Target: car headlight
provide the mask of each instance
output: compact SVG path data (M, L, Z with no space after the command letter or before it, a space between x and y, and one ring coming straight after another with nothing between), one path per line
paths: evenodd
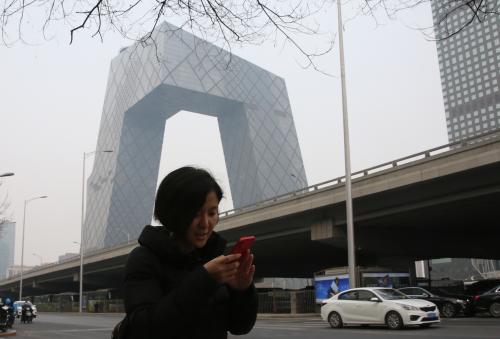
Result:
M399 304L399 306L406 310L417 311L419 311L419 308L409 305L401 304Z

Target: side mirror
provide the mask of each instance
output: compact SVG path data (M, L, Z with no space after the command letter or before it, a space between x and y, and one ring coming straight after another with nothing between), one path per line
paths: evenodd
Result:
M376 297L372 297L371 299L370 297L370 301L375 302L381 302L381 300L380 299Z
M424 292L421 296L425 298L430 296L428 295L430 294L425 293Z

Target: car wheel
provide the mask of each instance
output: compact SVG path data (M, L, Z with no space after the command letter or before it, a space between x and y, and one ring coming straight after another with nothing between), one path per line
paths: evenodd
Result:
M454 305L451 303L445 303L441 308L441 313L443 317L450 318L454 317L456 315L456 311Z
M331 312L328 317L328 322L332 328L342 328L343 326L343 322L341 316L336 312Z
M403 321L401 317L398 312L392 311L386 315L385 320L386 324L389 328L390 329L394 330L401 329L403 326Z
M421 324L420 327L423 328L428 328L433 324L427 323L425 324Z
M500 316L500 302L494 302L490 305L489 310L489 312L492 317L499 318Z

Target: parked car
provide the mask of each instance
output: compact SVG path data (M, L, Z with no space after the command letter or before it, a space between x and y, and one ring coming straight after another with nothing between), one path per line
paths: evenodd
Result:
M400 329L406 326L416 325L422 327L427 327L440 322L439 314L439 310L436 305L429 301L409 298L404 294L392 288L383 288L357 288L348 290L340 293L325 301L321 309L321 316L323 320L329 323L332 328L340 328L347 324L371 325L372 324L385 324L391 329Z
M485 280L480 280L470 284L466 285L465 290L465 294L472 296L480 295L490 290L499 285L500 285L500 279L483 279Z
M437 305L440 311L441 316L449 318L454 317L460 314L470 315L471 311L471 306L470 299L463 300L463 299L440 296L436 295L425 289L420 287L406 287L402 288L397 289L406 295L411 298L427 300Z
M22 305L26 303L27 302L31 306L33 313L33 317L36 318L37 316L37 309L35 304L34 306L31 302L27 301L15 301L14 303L14 307L17 319L18 318L20 318L22 314Z
M480 295L474 296L473 301L474 310L477 312L488 312L491 316L496 318L500 318L500 285Z

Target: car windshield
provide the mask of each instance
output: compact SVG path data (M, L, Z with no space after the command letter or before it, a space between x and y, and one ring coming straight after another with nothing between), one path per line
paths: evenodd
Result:
M422 288L420 288L422 294L423 293L427 293L429 296L433 297L437 296L435 295L429 291Z
M378 289L374 291L382 297L382 299L389 300L409 299L406 295L398 291L393 289L388 288L386 289Z
M498 293L497 291L496 293L497 289L500 289L500 285L497 286L486 292L483 294L491 294Z

